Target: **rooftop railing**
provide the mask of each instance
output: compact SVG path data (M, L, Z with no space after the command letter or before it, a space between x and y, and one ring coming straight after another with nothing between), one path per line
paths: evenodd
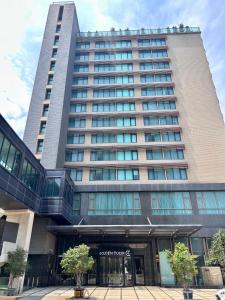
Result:
M130 35L128 36L143 35L166 34L173 34L194 33L200 33L200 28L198 27L192 27L180 25L181 26L176 27L176 26L164 28L152 29L145 29L143 28L139 30L132 30L128 29L122 30L121 29L117 31L113 28L109 31L83 32L76 34L80 37L104 37L121 36L125 36Z

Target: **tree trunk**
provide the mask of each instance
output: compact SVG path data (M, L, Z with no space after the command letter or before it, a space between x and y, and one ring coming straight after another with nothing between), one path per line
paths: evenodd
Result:
M8 284L8 288L12 288L13 287L13 283L14 279L13 275L10 273L9 281Z
M81 286L81 273L80 272L76 274L76 282L77 280L76 284L77 288L80 288Z

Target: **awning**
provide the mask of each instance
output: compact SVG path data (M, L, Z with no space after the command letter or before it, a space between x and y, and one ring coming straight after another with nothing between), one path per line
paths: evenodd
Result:
M189 236L201 229L203 225L195 224L178 224L180 225L172 224L157 224L129 225L95 225L80 224L76 225L54 225L48 226L48 230L55 233L90 235L124 235L129 236L133 235L144 236Z

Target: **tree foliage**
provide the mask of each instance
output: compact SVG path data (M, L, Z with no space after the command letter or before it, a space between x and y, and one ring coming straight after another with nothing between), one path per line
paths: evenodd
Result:
M26 269L26 264L27 266L26 260L27 254L25 250L21 248L18 247L15 251L12 251L7 253L8 257L6 264L6 270L10 273L9 284L8 283L9 288L12 288L13 283L14 279L23 275Z
M76 279L76 283L78 288L82 287L81 286L81 282L83 274L89 270L91 270L93 266L94 262L93 258L89 255L90 246L89 248L86 244L82 244L80 245L70 249L64 253L60 264L63 269L65 273L72 274Z
M213 236L212 241L212 243L208 253L208 257L206 263L208 264L206 265L219 266L225 269L225 231L221 230L220 230Z
M167 257L171 266L172 270L176 277L178 283L182 285L186 289L190 283L192 283L193 278L197 273L196 260L196 256L192 255L189 251L187 247L182 243L177 243L173 252L168 250L166 250Z

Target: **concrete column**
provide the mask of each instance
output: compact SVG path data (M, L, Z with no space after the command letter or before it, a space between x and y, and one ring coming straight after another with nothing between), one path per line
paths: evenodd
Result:
M10 251L15 251L17 247L24 249L27 253L26 260L28 255L29 250L32 231L33 225L34 216L34 212L31 211L27 209L28 210L12 210L4 211L4 215L6 215L6 222L16 223L19 224L16 241L15 243L4 241L3 242L2 252L0 257L0 261L3 263L7 261L7 253ZM25 273L24 275L14 282L14 286L20 294L21 291L22 293Z

